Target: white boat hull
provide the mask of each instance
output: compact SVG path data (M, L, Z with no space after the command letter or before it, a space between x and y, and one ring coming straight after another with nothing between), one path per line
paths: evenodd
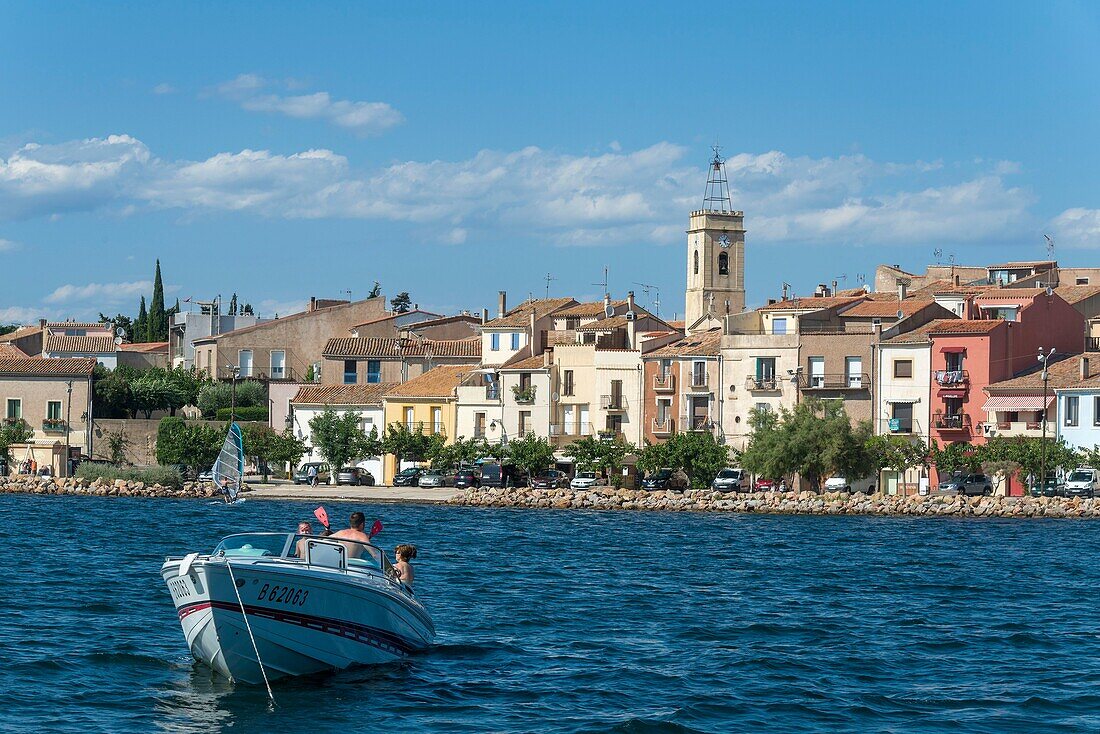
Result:
M199 557L180 575L181 560L168 560L162 568L162 575L172 595L188 646L195 658L231 680L254 684L263 684L256 648L269 680L342 669L355 665L385 664L431 645L435 630L423 607L383 576L345 574L341 571L232 559L232 573L237 583L238 599L224 558ZM255 642L255 650L242 614L242 603Z

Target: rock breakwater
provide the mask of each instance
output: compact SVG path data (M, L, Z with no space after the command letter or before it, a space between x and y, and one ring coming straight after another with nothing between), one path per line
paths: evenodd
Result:
M149 484L139 481L69 478L0 477L0 494L26 493L24 494L143 497L186 498L204 499L219 496L219 491L212 482L186 482L180 487L171 487L158 484ZM243 487L241 491L248 491L248 487Z
M1008 518L1100 518L1100 499L1044 497L1005 497L909 496L851 493L816 493L805 491L797 493L761 492L735 494L715 492L711 490L649 491L602 487L589 490L534 490L526 488L471 488L451 500L449 504L489 507L671 511L709 511L772 514L1003 517Z

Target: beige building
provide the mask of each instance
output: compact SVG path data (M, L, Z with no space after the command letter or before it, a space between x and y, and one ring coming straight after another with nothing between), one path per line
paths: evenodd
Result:
M320 372L321 380L326 384L350 384L401 383L417 377L436 366L477 365L481 359L482 340L476 336L458 340L434 340L403 337L329 338L323 349L323 366Z
M22 421L33 431L32 446L68 445L90 456L92 437L89 430L89 417L92 413L92 375L96 363L94 359L86 358L57 359L0 357L0 399L5 421L9 423ZM26 457L17 452L12 458L17 464ZM64 466L54 466L55 472L64 471Z
M309 310L193 341L196 367L219 379L232 377L233 368L239 368L239 377L266 380L303 380L312 367L314 376L321 370L323 352L327 342L335 334L346 334L357 324L386 314L384 298L380 297L353 302L311 299Z
M402 336L436 340L453 340L469 338L478 334L482 319L466 313L453 316L446 316L417 309L402 313L393 313L356 326L351 329L352 336L360 338L376 337L387 338L396 338Z

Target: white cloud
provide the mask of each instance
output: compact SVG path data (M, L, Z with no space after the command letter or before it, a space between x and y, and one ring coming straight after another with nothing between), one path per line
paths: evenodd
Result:
M28 324L36 322L40 318L46 318L47 316L33 309L19 306L14 306L10 307L0 307L0 324Z
M465 160L405 161L372 171L357 171L343 155L322 148L284 155L266 150L223 151L203 160L166 160L155 157L142 142L124 134L55 145L26 145L0 161L0 218L62 215L68 212L106 210L122 215L149 209L173 209L195 214L213 211L238 212L275 219L355 218L410 222L453 245L480 238L532 238L563 245L682 242L685 213L700 207L706 170L686 163L687 149L664 141L639 150L577 155L528 147L514 151L484 150ZM990 241L1011 239L1030 218L1031 194L1009 183L1013 165L995 161L976 163L879 162L860 155L819 158L792 157L778 151L734 154L726 163L733 205L746 211L746 224L754 243L903 244L937 241ZM1070 209L1059 218L1064 229L1098 229L1096 213ZM235 89L252 89L264 82L242 76L232 83Z
M0 252L8 252L13 251L20 248L20 244L14 241L6 239L0 238Z
M44 299L46 303L64 303L94 300L100 302L115 303L129 300L151 292L153 285L150 280L113 283L90 283L82 285L65 284L57 288Z
M354 101L333 99L329 93L323 91L310 94L294 95L284 95L272 92L270 88L282 86L253 74L243 74L230 81L217 85L216 90L218 95L236 103L248 111L279 114L300 119L322 119L344 128L363 134L377 134L401 123L404 119L400 112L387 103L381 102Z
M166 83L160 83L153 87L152 92L157 95L166 95L175 93L178 90L170 84Z
M1058 246L1067 246L1073 248L1095 248L1100 247L1100 209L1078 208L1067 209L1058 215L1051 221L1050 226Z

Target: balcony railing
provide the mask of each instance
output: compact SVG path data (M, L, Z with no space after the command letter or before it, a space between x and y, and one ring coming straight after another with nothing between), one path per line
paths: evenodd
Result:
M970 416L966 414L957 414L951 415L938 412L933 415L932 421L932 425L936 430L943 431L963 431L970 432L972 425Z
M675 378L674 374L670 373L665 375L659 374L655 375L653 384L655 392L673 392L675 389Z
M885 418L880 421L879 434L908 435L923 435L923 431L919 422L911 419L908 420L896 418Z
M672 435L675 431L675 421L670 417L663 419L655 418L653 421L652 433L656 435Z
M550 424L549 429L550 437L563 443L568 443L580 437L589 436L593 435L593 428L591 423L570 422L568 423L556 423Z
M67 422L62 419L44 419L42 425L42 430L45 432L64 432L67 427Z
M779 389L779 380L775 377L757 378L749 375L746 382L746 389L750 391L775 391Z
M963 386L968 385L969 381L968 370L936 370L934 377L938 385L943 386Z
M444 433L444 425L442 421L433 422L431 421L405 421L404 424L407 430L411 432L416 432L442 434Z
M813 374L809 376L802 390L863 390L870 389L869 373L827 373L825 374Z
M530 385L524 386L516 385L512 387L513 395L516 403L523 404L530 404L534 402L536 394L536 385Z
M601 409L610 411L619 412L627 410L627 401L626 397L622 395L613 394L611 395L601 395Z
M485 386L486 400L497 401L500 399L499 387L497 384Z
M708 432L712 430L713 424L709 415L705 416L694 416L682 415L679 421L679 425L682 430L693 432Z
M1100 351L1100 337L1093 337L1091 336L1086 338L1085 350L1091 352Z
M689 385L690 389L695 390L704 390L709 388L709 377L707 373L699 374L691 373Z

